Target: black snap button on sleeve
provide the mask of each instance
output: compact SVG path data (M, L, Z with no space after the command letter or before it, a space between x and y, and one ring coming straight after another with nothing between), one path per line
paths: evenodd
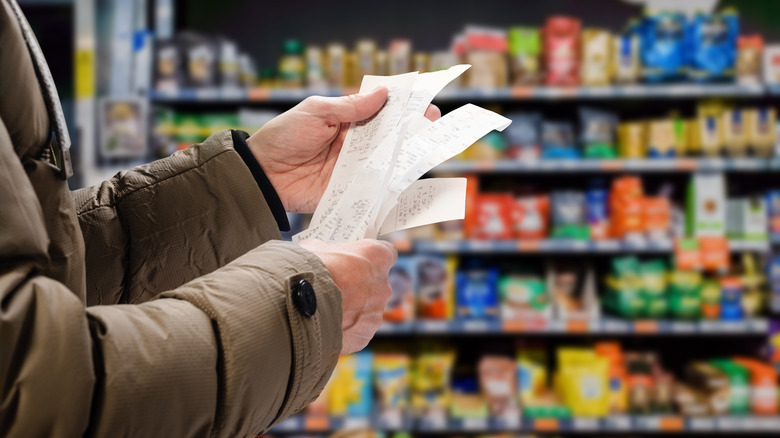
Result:
M298 283L293 286L292 295L293 302L296 307L304 316L309 317L313 316L315 314L317 307L317 299L312 285L306 280L301 279Z

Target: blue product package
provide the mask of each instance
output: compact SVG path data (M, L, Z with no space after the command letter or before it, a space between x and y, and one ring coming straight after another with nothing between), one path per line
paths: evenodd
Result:
M771 190L767 192L766 198L766 202L768 213L768 221L770 229L770 233L775 234L780 233L780 190Z
M663 82L683 79L686 73L687 63L685 36L685 16L679 13L669 12L647 15L642 22L639 32L641 37L640 46L640 55L642 68L642 76L646 82Z
M572 124L567 122L544 121L542 125L542 159L578 159L580 154L575 145L574 130Z
M608 219L608 191L600 187L591 187L586 193L586 203L588 224L592 227L597 226L606 226Z
M482 270L471 270L458 272L456 277L457 315L460 317L472 319L496 319L499 314L499 303L497 290L498 276L498 270L494 268Z
M743 293L741 287L737 287L729 285L722 285L721 296L721 319L725 321L734 321L743 319L742 298Z
M731 12L726 12L721 14L697 14L689 23L686 30L686 45L689 56L689 77L698 82L706 82L729 81L734 79L737 54L737 42L739 31L739 25L738 14Z
M350 402L347 408L347 416L360 417L369 417L373 412L373 376L372 372L373 360L373 354L369 351L361 351L352 355L354 358L354 377L356 388L359 392L360 396Z
M770 309L773 314L780 314L780 255L773 255L767 266L767 274L770 284Z

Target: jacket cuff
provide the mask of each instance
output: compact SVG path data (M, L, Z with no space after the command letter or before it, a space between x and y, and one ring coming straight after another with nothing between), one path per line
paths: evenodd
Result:
M282 203L276 191L260 165L252 153L246 142L249 134L243 131L237 130L231 130L234 147L251 172L257 184L261 190L272 213L279 227L280 231L289 231L290 227L286 212Z
M341 348L341 294L321 260L313 254L289 242L271 241L253 250L224 267L170 292L163 293L160 297L184 299L199 308L212 319L221 353L219 405L214 426L221 436L246 436L263 432L292 414L299 411L316 398L323 389L336 365ZM302 278L312 283L317 300L317 309L313 316L305 317L292 301L292 289Z

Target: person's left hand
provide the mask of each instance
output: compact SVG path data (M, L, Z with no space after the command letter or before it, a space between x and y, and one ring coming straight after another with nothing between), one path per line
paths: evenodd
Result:
M309 213L314 211L327 186L350 123L367 119L377 113L386 102L388 90L384 87L380 87L371 92L339 97L309 97L296 106L267 123L247 140L247 144L276 191L287 212ZM431 120L437 120L441 114L436 106L430 105L424 115Z

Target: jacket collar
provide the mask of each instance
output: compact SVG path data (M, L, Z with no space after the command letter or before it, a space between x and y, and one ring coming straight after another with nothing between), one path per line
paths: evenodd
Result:
M63 178L68 179L72 174L72 165L70 155L71 142L57 90L53 79L40 47L33 33L16 0L0 0L7 2L19 23L27 46L30 53L41 88L43 97L52 126L52 148L54 152L55 162L59 168Z

